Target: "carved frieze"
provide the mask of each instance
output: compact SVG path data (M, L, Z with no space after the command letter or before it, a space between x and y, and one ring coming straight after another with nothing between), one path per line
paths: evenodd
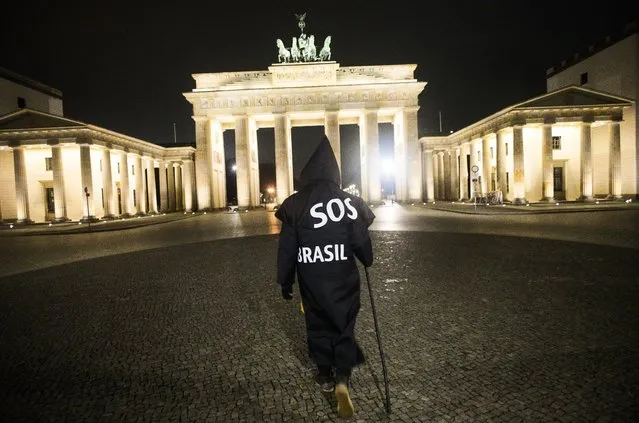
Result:
M233 93L220 92L213 94L207 98L201 98L198 102L200 110L244 108L264 108L300 106L320 106L347 103L369 103L373 101L380 103L389 102L400 102L399 106L404 107L418 104L417 99L419 92L412 87L408 87L401 90L386 91L377 89L365 89L356 91L310 92L293 92L280 95L267 95L257 92L253 95L234 96Z

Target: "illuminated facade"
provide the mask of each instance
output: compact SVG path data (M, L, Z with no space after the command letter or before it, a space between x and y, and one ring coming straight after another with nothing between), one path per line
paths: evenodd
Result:
M124 217L182 210L189 211L195 209L194 198L195 179L194 162L195 149L191 147L178 147L166 148L91 125L31 109L22 109L0 117L0 220L13 221L20 223L77 220L89 221L104 218Z
M360 129L361 194L364 199L374 203L381 199L381 186L378 123L391 122L394 126L396 195L399 201L422 201L422 167L417 128L418 96L427 84L414 79L415 65L366 66L344 67L332 61L306 62L275 64L262 71L193 74L197 87L184 95L193 106L193 118L195 122L197 199L200 210L226 207L224 146L222 134L224 130L235 130L238 203L239 207L250 207L259 205L259 184L257 134L257 128L273 127L275 137L276 195L280 203L293 192L291 128L295 126L323 126L340 164L339 124L358 124Z
M624 118L620 125L620 132L622 148L621 152L624 171L622 175L622 193L627 194L639 192L639 135L637 131L639 124L639 117L636 110L636 102L639 97L639 35L636 21L629 25L616 37L607 37L602 44L591 45L585 52L576 54L569 60L565 60L547 70L547 91L553 91L571 85L577 85L632 99L634 103L624 111Z
M519 204L542 201L575 200L589 201L598 198L619 199L638 195L634 181L636 169L635 158L636 150L635 139L621 137L621 126L626 118L625 114L634 104L631 99L582 87L568 86L507 108L448 136L421 138L425 196L426 201L440 200L463 201L500 190L504 200Z

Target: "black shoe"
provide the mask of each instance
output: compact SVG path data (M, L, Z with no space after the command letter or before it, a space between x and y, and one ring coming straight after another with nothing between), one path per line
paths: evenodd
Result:
M335 383L338 384L342 384L346 386L347 387L349 387L349 383L351 371L349 370L343 370L337 369L336 372L335 379Z
M333 392L335 384L331 369L330 367L318 366L318 373L316 377L316 382L319 386L322 391L328 393Z

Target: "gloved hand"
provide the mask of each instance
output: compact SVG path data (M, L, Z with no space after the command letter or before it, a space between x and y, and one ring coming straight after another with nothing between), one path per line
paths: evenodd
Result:
M288 285L290 286L282 286L281 293L282 291L282 298L286 300L292 300L293 298L293 289L292 285Z

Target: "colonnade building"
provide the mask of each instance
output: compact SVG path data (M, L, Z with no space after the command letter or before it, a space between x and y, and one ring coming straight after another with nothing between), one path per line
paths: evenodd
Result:
M559 200L592 200L599 198L620 199L624 196L636 196L635 173L635 141L631 138L622 139L620 128L626 110L633 105L632 100L582 87L568 86L507 108L448 136L420 138L425 171L423 177L427 201L440 200L465 201L496 191L502 192L503 199L518 204L533 202L553 202Z
M71 220L91 221L100 218L128 217L182 210L189 212L194 209L195 185L194 159L195 151L194 147L177 147L167 148L105 129L52 114L24 108L0 117L0 219L21 223L49 221L60 222Z

